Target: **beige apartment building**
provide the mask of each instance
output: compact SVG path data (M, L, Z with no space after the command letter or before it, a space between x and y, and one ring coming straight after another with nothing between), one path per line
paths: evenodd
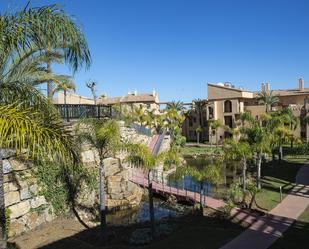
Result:
M148 110L154 110L159 111L160 107L159 101L159 97L156 91L153 89L152 93L138 93L137 91L131 92L123 96L119 97L108 97L104 95L97 99L97 105L105 105L112 106L120 103L123 107L128 107L126 108L131 109L134 107L141 107ZM72 93L67 93L66 102L68 104L90 105L94 105L94 100L90 98L85 97ZM53 99L56 104L64 104L64 94L61 92L59 92L57 98Z
M265 113L266 109L264 105L259 105L258 100L258 94L262 91L271 91L269 83L262 83L260 92L255 92L236 87L229 83L217 83L219 84L208 83L208 94L207 105L205 105L204 114L206 120L220 120L223 125L232 128L236 127L241 113L247 111L251 112L254 117L259 118L261 114ZM309 88L305 88L304 80L301 78L298 83L298 85L295 89L273 90L273 95L279 97L279 102L276 106L272 107L273 111L283 108L291 108L295 116L302 118L304 117L309 109ZM192 115L187 117L183 125L183 135L186 136L188 141L196 141L196 129L198 124L195 121L197 115ZM309 132L308 127L300 122L300 124L294 132L294 135L304 140L309 141ZM215 143L215 136L209 136L208 122L203 122L203 128L204 135L202 141L209 141L211 138ZM223 128L219 128L218 132L218 136L221 141L225 138L232 135Z

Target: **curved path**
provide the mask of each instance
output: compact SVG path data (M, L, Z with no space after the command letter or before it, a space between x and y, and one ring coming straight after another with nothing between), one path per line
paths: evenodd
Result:
M301 168L297 174L296 181L297 185L293 189L280 204L279 204L267 214L258 219L244 232L221 248L219 249L266 249L272 245L293 223L309 205L309 164Z

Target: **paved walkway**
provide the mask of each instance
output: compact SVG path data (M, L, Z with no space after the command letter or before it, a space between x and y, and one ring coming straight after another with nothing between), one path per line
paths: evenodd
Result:
M244 232L221 248L219 249L266 249L276 241L293 223L301 214L306 209L309 204L309 165L308 165L301 168L297 175L296 181L298 185L294 187L290 194L287 195L285 199L266 215L263 216L255 222Z

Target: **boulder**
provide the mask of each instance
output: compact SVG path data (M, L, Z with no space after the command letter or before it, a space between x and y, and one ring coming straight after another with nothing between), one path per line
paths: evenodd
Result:
M120 164L119 159L113 158L108 158L104 160L105 175L106 177L115 175L115 174L119 173L122 169L121 165Z
M18 160L14 158L10 158L9 161L14 171L21 171L29 169L31 167L28 163Z
M17 236L26 231L26 227L24 223L23 224L22 220L18 219L19 220L15 220L11 221L10 226L8 237L12 237Z
M121 193L122 191L121 182L109 181L107 183L108 193Z
M30 198L32 197L28 187L27 187L25 188L24 188L20 190L20 194L21 200L31 199Z
M13 205L9 207L9 208L11 212L10 216L11 218L12 219L20 217L24 215L30 211L30 202L27 200L26 200L19 203Z
M36 197L35 197L32 199L30 201L31 208L33 208L34 209L46 204L47 203L45 197L43 196L38 196Z
M12 167L10 163L9 160L5 159L3 161L3 173L6 174L12 172L13 168L12 170Z
M18 191L12 191L14 192L9 192L6 194L5 195L5 204L6 206L10 206L20 201L20 196Z

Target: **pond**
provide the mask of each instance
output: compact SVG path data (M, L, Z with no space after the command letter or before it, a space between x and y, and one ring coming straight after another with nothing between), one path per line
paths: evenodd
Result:
M232 164L223 163L220 174L221 178L220 183L214 186L206 182L203 183L204 190L206 195L209 196L220 199L225 198L227 191L232 183L240 182L241 176L241 171L239 167L237 167L237 162ZM179 189L183 189L194 192L200 193L200 184L194 180L191 176L184 176L183 179L176 180L171 176L168 180L168 185ZM196 157L186 157L185 159L188 166L196 167L199 168L203 167L207 167L207 159L203 156Z
M109 224L116 225L125 225L137 223L142 223L146 222L150 220L149 215L149 205L148 201L143 201L138 208L130 209L116 211L107 215L107 221ZM180 216L184 214L184 212L177 211L171 207L170 208L167 204L166 206L162 200L158 198L154 198L154 204L155 220L160 220L166 218L171 218Z

